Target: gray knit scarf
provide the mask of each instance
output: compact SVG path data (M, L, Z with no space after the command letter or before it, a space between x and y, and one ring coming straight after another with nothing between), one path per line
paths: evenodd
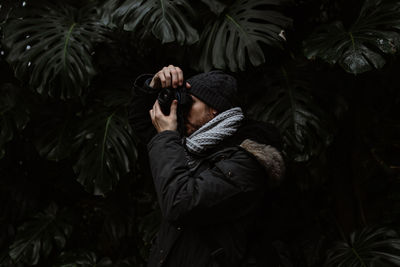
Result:
M240 107L236 107L225 111L219 114L214 118L205 124L200 128L193 133L188 137L184 138L183 142L185 145L188 152L188 159L189 167L193 167L197 161L191 154L201 156L203 152L210 148L211 148L218 144L227 137L232 136L236 132L239 127L241 122L244 118L243 112Z

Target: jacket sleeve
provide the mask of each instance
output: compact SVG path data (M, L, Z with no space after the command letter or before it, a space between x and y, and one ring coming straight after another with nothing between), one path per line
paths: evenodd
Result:
M134 84L132 92L132 98L129 105L128 110L128 116L129 122L134 132L139 138L143 142L147 144L152 137L157 133L153 126L149 115L149 111L152 107L156 99L157 99L158 91L152 88L148 85L149 81L154 76L151 74L142 74L136 78Z
M259 205L265 188L263 180L265 180L261 166L244 151L240 150L236 151L227 159L216 162L212 167L202 172L197 176L191 176L187 163L185 151L178 133L171 131L163 131L155 136L148 145L150 165L159 202L163 216L168 220L182 225L189 222L193 224L207 224L233 220L249 214Z

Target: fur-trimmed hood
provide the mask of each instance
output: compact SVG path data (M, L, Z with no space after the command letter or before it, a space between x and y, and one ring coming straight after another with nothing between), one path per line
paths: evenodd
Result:
M235 145L241 147L253 155L264 168L269 177L269 181L271 185L279 184L283 179L285 172L285 164L281 153L283 141L282 136L278 128L274 125L270 123L245 119L235 135L225 141L225 146L231 146Z
M285 166L284 161L280 152L274 147L270 145L261 144L250 139L246 139L239 145L244 149L254 155L257 160L264 168L269 176L270 179L273 184L279 183L282 179L284 175L285 171Z

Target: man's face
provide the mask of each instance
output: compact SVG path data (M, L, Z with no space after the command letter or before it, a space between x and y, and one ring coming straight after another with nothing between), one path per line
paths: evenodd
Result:
M216 116L217 112L216 110L210 107L202 101L196 97L192 95L189 95L192 97L193 103L190 110L189 111L185 117L186 136L189 136L198 129Z

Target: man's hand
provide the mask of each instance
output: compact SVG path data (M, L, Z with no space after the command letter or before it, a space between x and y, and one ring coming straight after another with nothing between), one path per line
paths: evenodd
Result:
M168 130L175 131L177 130L177 117L176 113L177 107L177 100L173 100L173 101L170 108L170 113L167 117L162 113L161 108L158 102L158 100L157 99L154 105L153 104L153 108L149 111L152 122L158 133L164 131Z
M165 67L161 70L155 74L150 83L149 86L153 88L165 88L170 87L177 88L177 87L182 85L183 83L183 71L178 67L171 65L167 66L169 67ZM190 84L186 82L186 87L190 89Z

